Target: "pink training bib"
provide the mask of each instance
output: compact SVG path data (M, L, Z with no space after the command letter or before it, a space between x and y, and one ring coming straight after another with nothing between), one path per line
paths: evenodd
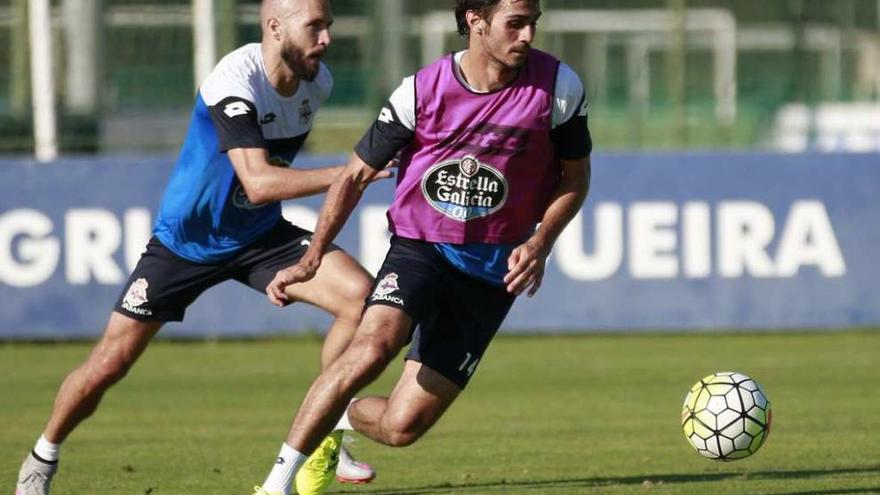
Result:
M517 242L528 236L540 220L560 179L561 169L550 136L554 91L559 61L550 55L532 48L518 76L508 87L492 93L480 94L467 89L454 74L454 54L443 58L419 71L415 76L416 110L415 139L404 152L401 160L395 197L388 214L391 231L403 237L438 242L459 244L476 242L494 244Z

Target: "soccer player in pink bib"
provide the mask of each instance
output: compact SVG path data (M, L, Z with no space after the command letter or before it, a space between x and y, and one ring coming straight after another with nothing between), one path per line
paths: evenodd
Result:
M435 423L465 387L518 294L535 295L541 284L546 260L557 237L582 206L589 187L591 149L583 84L573 70L552 56L531 47L540 13L539 0L457 0L456 15L460 34L468 37L468 49L444 57L404 80L358 145L346 170L337 177L328 194L310 247L297 264L279 272L266 291L272 303L286 303L285 287L311 279L321 265L322 256L355 207L369 181L395 156L400 156L396 193L388 214L392 243L366 304L364 317L348 349L317 378L300 408L280 453L285 467L273 469L262 488L266 494L285 493L280 489L327 434L338 426L353 429L378 442L392 446L406 446L417 440ZM411 342L402 376L389 397L368 397L352 400L356 393L374 380L407 343Z

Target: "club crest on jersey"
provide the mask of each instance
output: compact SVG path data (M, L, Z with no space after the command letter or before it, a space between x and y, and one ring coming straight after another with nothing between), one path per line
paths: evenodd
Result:
M505 204L508 192L508 182L500 171L488 164L478 161L475 157L468 155L462 158L442 162L431 167L423 176L421 186L423 195L434 208L448 217L461 222L490 215L498 210Z
M300 107L300 118L301 124L308 124L313 114L313 112L311 108L309 99L304 99Z
M290 167L291 163L282 157L278 156L273 156L269 158L269 164L273 166L282 167Z
M240 209L253 210L260 208L267 205L253 203L248 197L246 191L241 183L236 184L231 198L233 205Z
M148 302L147 295L147 289L149 285L145 278L138 278L131 284L122 301L122 307L129 312L144 316L148 316L152 315L152 311L148 309L139 307Z
M388 301L402 306L405 303L401 297L393 295L392 294L400 289L398 282L398 275L395 273L388 273L382 280L378 282L371 298L372 301Z
M252 210L260 208L267 205L261 204L256 204L250 201L242 184L237 182L232 194L232 204L241 209ZM290 163L285 158L278 156L271 156L268 161L270 165L280 167L289 167Z

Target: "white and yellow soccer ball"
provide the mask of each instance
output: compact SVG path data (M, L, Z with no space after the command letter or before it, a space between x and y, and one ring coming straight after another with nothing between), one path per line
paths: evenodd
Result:
M695 384L690 390L685 399L681 417L684 433L691 445L703 456L710 459L728 461L745 458L755 453L765 441L770 431L771 417L771 406L764 391L756 381L742 373L734 372L718 372L707 376Z

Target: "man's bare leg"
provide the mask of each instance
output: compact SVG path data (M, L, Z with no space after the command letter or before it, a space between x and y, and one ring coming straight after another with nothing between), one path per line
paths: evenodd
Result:
M376 305L368 308L353 340L345 352L316 379L298 411L285 442L299 452L310 453L333 428L341 417L355 393L376 379L407 342L412 321L402 310L388 306Z
M121 380L143 352L151 339L162 326L162 322L142 322L113 311L110 317L103 336L93 349L87 360L66 377L58 391L48 423L33 452L27 456L20 470L15 495L48 494L52 478L57 470L58 450L60 445L77 426L95 412L105 392L114 384Z
M361 321L364 302L372 285L373 279L356 261L343 251L335 250L325 255L321 266L314 277L306 283L289 286L286 290L289 299L308 303L323 309L335 317L334 322L325 338L321 356L322 369L326 370L348 347ZM367 464L357 462L349 454L341 455L341 431L326 440L320 452L315 453L296 478L297 492L306 495L321 493L331 484L335 475L348 482L359 483L368 482L375 477L375 471ZM288 444L283 444L277 458L282 460L275 464L263 484L263 493L288 493L293 474L299 463L293 459L298 456Z
M460 393L459 387L432 369L414 361L407 361L404 370L390 397L364 397L352 403L347 412L349 421L355 430L378 442L389 446L400 447L411 445L434 425Z
M69 374L63 382L56 396L51 415L44 432L45 438L54 443L61 443L84 420L93 414L107 389L123 378L145 349L151 339L162 326L163 322L144 322L133 319L116 312L112 312L104 334L85 362Z
M373 279L351 256L341 250L334 250L325 255L321 266L313 279L305 283L288 286L286 292L292 301L302 301L320 308L334 316L334 321L328 331L323 344L321 356L322 370L327 368L333 361L341 355L351 341L360 323L363 311L363 305L372 285Z

